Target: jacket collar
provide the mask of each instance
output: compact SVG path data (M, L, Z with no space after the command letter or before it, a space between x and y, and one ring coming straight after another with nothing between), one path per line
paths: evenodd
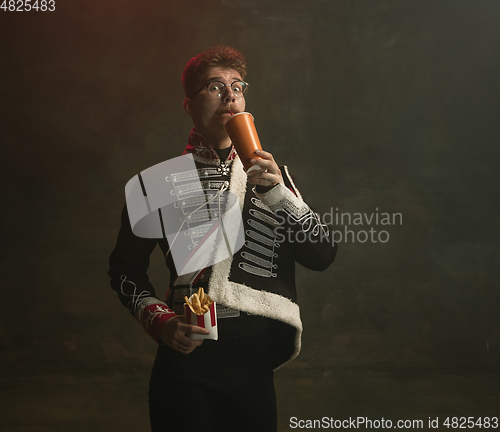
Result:
M231 143L231 149L225 161L222 161L220 159L217 153L207 142L204 136L198 133L194 127L189 134L188 143L183 153L184 154L192 153L195 161L205 164L218 166L223 162L227 165L230 165L236 157L236 152L233 145Z

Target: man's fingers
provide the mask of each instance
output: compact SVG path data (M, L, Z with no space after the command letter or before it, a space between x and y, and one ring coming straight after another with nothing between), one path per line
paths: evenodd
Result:
M184 336L181 336L176 340L178 347L183 349L184 350L192 351L195 348L199 346L203 343L203 340L194 340L188 337L188 336L182 335Z
M266 170L266 169L270 171L275 171L279 170L279 169L276 163L272 160L258 159L256 158L251 160L253 165L258 165L262 171ZM258 173L260 171L251 171L249 175L253 173L254 172Z
M203 343L203 340L194 340L187 336L186 333L209 334L209 331L201 327L185 324L185 320L183 316L177 316L168 320L164 325L160 336L164 343L174 349L184 354L188 354Z
M253 172L248 175L248 180L264 179L268 179L270 180L272 179L281 177L281 172L259 171L255 172Z
M259 157L264 157L264 159L252 159L252 164L259 167L261 169L251 171L248 175L248 182L254 184L259 184L264 186L268 186L273 185L277 183L283 183L283 178L281 172L272 155L272 154L262 151L256 151Z
M178 329L175 336L175 339L180 349L178 350L186 353L191 351L195 348L203 343L203 340L194 340L185 334L188 333L193 333L197 334L208 335L209 331L205 329L200 327L187 324L179 324Z
M208 335L210 332L206 329L201 327L188 324L183 324L178 327L180 328L182 332L187 333L193 333L203 335Z
M203 343L203 340L194 340L187 336L183 333L178 333L174 339L174 344L173 348L180 352L184 354L188 354Z
M266 171L253 171L248 174L247 181L252 184L267 186L273 185L277 183L283 183L283 178L280 169L273 162L273 166L268 168ZM268 164L272 162L269 161L259 161L259 165L262 169L264 163Z
M255 152L258 156L268 160L274 161L273 155L270 153L263 150L256 150Z
M192 346L187 346L180 344L179 344L173 349L175 349L183 354L187 355L194 351L195 348L200 345Z

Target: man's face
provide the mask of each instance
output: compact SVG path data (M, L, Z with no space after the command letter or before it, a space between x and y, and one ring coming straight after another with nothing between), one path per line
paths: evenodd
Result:
M220 98L212 96L205 87L196 95L192 98L187 98L184 102L184 107L193 120L196 130L208 139L223 135L227 136L223 127L224 121L234 113L245 111L245 98L235 96L230 86L226 86L222 91ZM227 85L229 85L235 81L243 81L240 75L236 70L220 67L214 67L209 69L204 77L198 82L198 88L213 81L220 81Z

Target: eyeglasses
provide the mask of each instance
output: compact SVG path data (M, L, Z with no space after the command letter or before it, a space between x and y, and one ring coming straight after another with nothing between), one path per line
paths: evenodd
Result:
M214 81L202 86L195 94L196 95L205 87L207 87L208 91L211 96L220 98L225 88L226 87L230 87L235 96L239 98L243 97L246 93L248 89L249 84L243 81L235 81L230 84L226 84L222 82L218 81Z

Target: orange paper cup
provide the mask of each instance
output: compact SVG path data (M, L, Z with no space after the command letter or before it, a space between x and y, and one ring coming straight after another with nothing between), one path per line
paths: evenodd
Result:
M248 172L255 169L260 169L260 167L252 164L250 159L261 158L255 154L255 150L262 150L261 144L255 127L253 115L248 112L242 112L233 115L226 120L224 124L225 129L232 141L246 171Z

